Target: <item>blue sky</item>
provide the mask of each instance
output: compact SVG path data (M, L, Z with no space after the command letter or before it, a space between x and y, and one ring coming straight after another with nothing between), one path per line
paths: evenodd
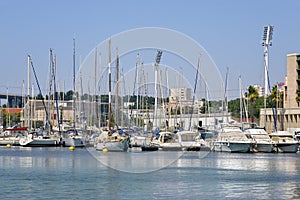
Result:
M238 97L238 76L241 75L244 88L251 84L263 84L263 48L261 44L263 27L267 25L274 25L273 45L270 49L270 61L269 66L271 83L283 82L286 71L286 55L290 53L300 53L300 28L298 24L300 17L300 1L296 0L281 1L277 0L254 0L250 1L232 0L215 0L203 1L197 0L184 1L168 0L140 1L131 0L125 1L63 0L42 1L38 0L12 0L0 2L0 50L1 68L0 93L6 93L7 86L10 93L21 93L23 80L27 82L27 55L31 54L42 88L45 88L49 69L49 49L53 48L57 57L58 73L58 81L65 82L66 90L72 89L72 41L74 34L76 39L76 52L77 68L80 58L84 59L94 47L109 37L123 31L136 28L147 27L159 27L171 29L184 33L192 38L205 48L216 64L224 78L227 66L229 69L229 94L231 98Z

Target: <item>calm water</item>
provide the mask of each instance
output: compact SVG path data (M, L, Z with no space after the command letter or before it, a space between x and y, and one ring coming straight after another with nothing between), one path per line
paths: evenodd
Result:
M0 199L56 199L60 198L75 199L222 199L300 199L300 154L244 154L222 153L187 153L182 155L174 152L168 153L161 152L143 153L107 153L97 152L92 149L77 149L70 151L66 148L35 148L13 147L9 149L1 146L0 151Z

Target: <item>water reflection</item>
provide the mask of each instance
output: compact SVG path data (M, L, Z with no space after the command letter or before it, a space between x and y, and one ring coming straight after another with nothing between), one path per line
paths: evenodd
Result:
M185 152L160 152L156 151L152 152L134 153L120 152L110 152L104 153L93 148L88 150L97 160L106 166L119 171L131 173L143 173L155 171L163 168L168 166L173 163L181 157Z
M59 168L63 169L64 168L73 168L77 166L85 165L85 163L81 162L82 160L80 151L74 152L68 152L66 148L62 148L58 147L58 148L53 147L49 148L42 148L20 147L14 147L14 148L7 150L4 148L0 148L0 167L3 168L32 168L32 167L45 169L49 170L53 170Z

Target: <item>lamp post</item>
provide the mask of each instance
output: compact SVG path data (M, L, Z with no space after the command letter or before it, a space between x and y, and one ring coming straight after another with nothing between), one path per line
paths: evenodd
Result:
M154 87L155 91L155 102L154 115L155 125L157 128L157 104L158 104L157 100L158 96L157 87L157 77L158 69L162 54L162 51L158 50L157 53L154 65L155 69L155 87L154 85L155 89Z

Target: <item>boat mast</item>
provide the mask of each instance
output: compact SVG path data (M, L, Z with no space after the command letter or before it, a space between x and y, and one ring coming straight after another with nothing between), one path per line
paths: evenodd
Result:
M140 61L140 57L138 53L136 63L136 88L137 92L136 99L137 104L136 109L137 118L138 120L139 110L139 94L140 96L139 89L140 84L139 81L139 71ZM139 125L137 124L139 123L135 124L135 125ZM135 121L138 122L138 121L139 120Z
M191 131L192 129L191 125L192 121L192 116L194 111L193 107L194 109L195 98L196 90L198 81L198 77L200 66L200 57L199 55L197 69L196 73L195 82L193 94L192 107L191 113L190 115L189 126L188 130Z
M56 106L57 123L58 127L58 132L60 136L60 122L58 103L58 95L56 85L56 57L55 55L53 59L53 56L52 49L50 49L50 59L52 67L52 77L54 93L54 98Z
M228 94L228 80L229 68L227 67L226 75L225 80L225 89L224 98L223 113L223 124L224 122L224 115L226 115L226 121L227 119L226 123L230 122L229 121L228 116L228 100L227 102Z
M92 104L91 108L92 106L91 112L92 116L91 125L96 125L97 117L97 108L96 101L97 103L96 90L96 84L97 68L97 61L98 51L96 47L95 52L95 58L94 62L95 60L94 67L94 84L92 100Z
M110 125L111 115L111 50L110 52L111 45L111 41L109 38L108 43L108 98L109 96L108 101L109 101L108 104L108 120L107 127L108 125L108 130L110 130L110 127L111 123Z
M11 106L9 106L8 91L8 86L6 89L6 107L8 108ZM6 126L11 126L10 121L10 116L9 114L6 120ZM28 108L28 112L29 114L29 110ZM29 115L28 118L29 120ZM29 122L28 123L29 125Z
M170 97L171 96L170 91L169 80L167 68L166 68L165 72L166 74L167 90L167 98L169 99L168 102L168 124L165 125L168 125L167 128L169 128L169 124L170 124L171 120L171 112ZM167 121L165 122L167 123Z
M25 102L25 84L23 79L22 86L22 103L21 104L22 108L24 108ZM25 118L24 112L23 111L22 114L23 119L26 119ZM23 120L22 122L22 126L25 126L25 121Z
M33 65L33 63L30 58L30 62L33 72L34 76L36 80L36 81L40 94L42 98L42 103L45 111L46 117L46 125L47 123L50 127L50 130L52 130L51 123L49 117L48 111L45 104L44 97L41 90L38 79L36 74L35 69Z
M75 106L76 102L76 98L75 85L75 38L73 38L73 127L75 131L76 127L76 109L75 111L76 107L75 108L76 104Z
M31 59L29 54L28 56L28 71L27 78L28 82L27 91L27 105L28 103L27 110L27 125L29 130L30 128L30 67Z
M119 96L118 98L119 88L119 62L118 49L116 49L116 55L117 53L116 58L116 96L115 105L116 103L115 112L115 123L117 127L116 127L118 130L118 112L119 114L118 105L118 100Z
M242 108L242 87L241 78L241 74L238 78L239 82L239 86L240 98L240 123L242 123L242 111L243 113Z

